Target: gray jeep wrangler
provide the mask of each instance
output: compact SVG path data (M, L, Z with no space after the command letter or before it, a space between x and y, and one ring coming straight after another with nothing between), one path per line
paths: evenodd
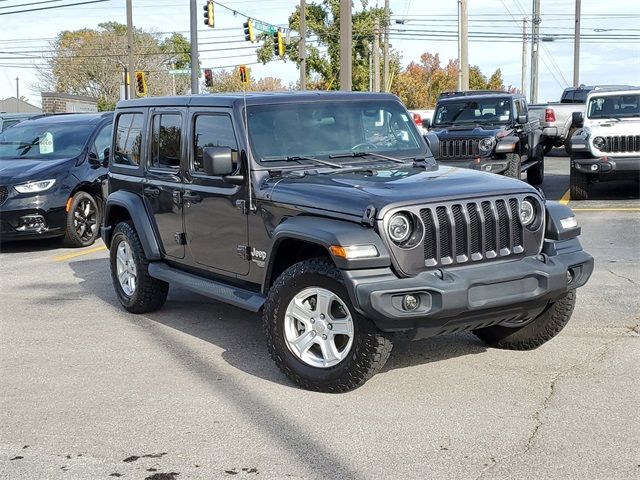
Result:
M575 289L585 284L593 270L593 259L580 247L578 227L570 208L545 200L539 191L521 181L484 172L439 166L398 98L383 94L306 92L300 93L210 95L132 100L117 104L110 158L108 195L104 215L103 238L110 251L111 273L116 294L125 309L136 314L154 311L164 305L170 283L262 315L270 355L290 380L307 389L341 393L361 385L383 366L391 352L393 335L404 334L415 339L470 329L491 347L532 350L556 335L569 320L575 303Z

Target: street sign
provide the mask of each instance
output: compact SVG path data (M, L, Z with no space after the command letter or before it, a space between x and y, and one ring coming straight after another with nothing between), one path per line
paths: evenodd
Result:
M173 70L169 70L169 74L174 75L188 75L192 72L191 71L190 69L171 69Z

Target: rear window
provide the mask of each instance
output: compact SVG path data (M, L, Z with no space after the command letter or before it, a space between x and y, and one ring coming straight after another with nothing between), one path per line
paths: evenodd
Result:
M182 118L180 114L158 114L153 117L153 126L151 146L151 159L150 166L157 168L179 169L181 157Z
M125 113L118 116L116 128L115 150L113 160L114 164L123 165L138 166L140 163L141 147L142 141L143 113Z

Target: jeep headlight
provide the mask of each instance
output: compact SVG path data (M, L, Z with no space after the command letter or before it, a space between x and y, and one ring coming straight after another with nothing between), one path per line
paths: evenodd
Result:
M490 152L493 148L494 144L494 139L491 137L487 137L482 139L481 139L479 143L479 149L482 153L486 153Z
M410 238L413 230L412 222L408 214L400 213L396 213L389 220L387 228L388 234L392 241L397 244L401 244Z
M55 183L55 179L49 179L51 180L35 181L14 186L15 190L22 194L37 193L45 191L51 188Z
M605 149L606 143L606 141L604 137L598 136L593 139L593 143L594 147L601 151Z
M536 210L534 204L529 200L526 199L521 202L519 211L519 215L520 221L523 226L527 226L531 225L534 221L536 217Z

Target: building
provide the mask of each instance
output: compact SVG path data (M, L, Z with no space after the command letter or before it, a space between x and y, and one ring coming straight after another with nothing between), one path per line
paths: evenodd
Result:
M18 99L15 97L8 97L8 98L0 100L0 113L4 112L7 113L33 113L35 114L43 112L40 108L27 102L22 99Z

